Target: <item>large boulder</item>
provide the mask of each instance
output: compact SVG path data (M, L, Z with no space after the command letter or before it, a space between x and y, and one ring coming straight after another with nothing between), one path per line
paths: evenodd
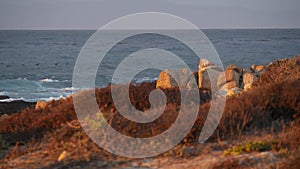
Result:
M165 89L176 87L178 86L175 80L176 74L176 72L172 70L166 69L168 70L164 70L160 73L156 83L156 88L160 88Z
M220 73L218 78L217 85L218 87L222 87L225 83L233 81L236 82L236 85L237 83L239 87L240 79L240 74L233 70L229 69L227 70L223 71L225 72Z
M224 72L220 73L219 75L217 84L218 88L218 94L225 96L231 96L241 93L242 89L241 88L242 75L244 71L243 69L233 65L229 65Z
M201 59L199 64L198 77L198 87L204 89L208 89L208 90L212 89L216 89L217 87L217 82L219 75L220 71L223 69L217 66L211 62L205 59Z
M175 87L179 87L186 88L186 87L191 89L197 86L197 80L195 80L195 78L194 74L191 74L188 68L182 68L177 71L171 70L163 70L160 74L157 81L156 86L156 88L166 89ZM194 79L191 79L192 78Z
M198 81L198 87L204 89L211 89L211 85L209 76L208 71L204 70L206 71L199 71L198 78L199 78Z
M231 81L226 83L219 89L222 90L223 90L227 92L228 91L233 88L238 88L239 86L239 84L235 81Z
M199 72L203 72L209 69L212 69L218 71L222 71L222 68L219 66L218 66L211 62L206 59L200 59L200 62L198 68L199 68L198 70Z
M253 83L258 80L258 77L253 73L248 72L244 74L243 77L244 88L245 90L249 90L252 86Z

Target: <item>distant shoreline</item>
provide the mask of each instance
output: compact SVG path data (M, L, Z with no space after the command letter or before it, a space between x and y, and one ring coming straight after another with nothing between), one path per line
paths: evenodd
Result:
M48 102L54 100L56 101L60 99L65 99L72 95L72 93L64 97L55 98L47 100L39 99L38 99L35 101L29 101L21 99L16 99L9 97L11 96L4 95L0 95L0 116L4 115L2 114L7 114L9 115L15 113L21 112L23 109L28 108L33 108L36 106L37 102ZM143 83L150 83L157 82L157 77L156 80L152 81L142 81L138 83L132 83L135 85L139 85ZM96 89L108 88L109 84L108 86L96 87ZM93 89L83 89L78 91L74 92L76 93L79 93L80 91L91 90ZM285 59L280 59L283 60L287 60ZM197 79L196 76L195 78ZM11 102L10 100L11 98Z
M36 103L37 102L29 102L22 100L13 100L15 101L5 102L0 102L0 116L4 114L11 114L15 113L20 112L24 109L27 108L31 108L35 107ZM3 94L0 98L2 100L11 98L8 96L3 96Z

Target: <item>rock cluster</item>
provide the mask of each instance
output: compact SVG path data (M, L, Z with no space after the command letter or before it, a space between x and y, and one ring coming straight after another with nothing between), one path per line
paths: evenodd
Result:
M176 87L181 87L190 89L198 85L198 89L199 88L206 90L212 90L218 91L219 94L230 96L237 94L245 90L249 90L252 86L255 81L257 81L263 71L264 71L265 67L264 65L252 65L249 70L240 67L235 65L228 65L224 71L222 69L211 62L205 59L201 59L199 65L197 73L191 74L187 68L183 68L177 71L171 70L163 70L159 76L156 84L156 88L160 88L165 89ZM198 79L197 84L191 81L192 77Z
M166 89L171 88L178 87L192 89L193 87L197 87L197 83L196 82L194 73L190 73L189 69L185 68L182 68L177 71L168 69L161 72L156 83L156 88Z

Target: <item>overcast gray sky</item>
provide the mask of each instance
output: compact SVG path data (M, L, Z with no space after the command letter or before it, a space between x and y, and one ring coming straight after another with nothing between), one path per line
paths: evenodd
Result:
M170 13L187 19L200 28L300 28L300 0L0 0L0 29L96 29L117 18L126 15L139 12L161 12Z

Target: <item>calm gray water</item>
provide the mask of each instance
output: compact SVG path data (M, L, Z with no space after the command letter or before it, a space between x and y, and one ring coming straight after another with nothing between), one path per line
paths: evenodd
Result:
M95 31L90 30L70 31L18 31L0 31L0 95L8 95L13 99L1 101L10 101L14 99L21 99L29 101L44 100L48 100L54 98L64 97L68 95L72 92L72 75L75 62L78 55L82 47L86 41ZM245 29L241 30L202 30L212 42L216 49L224 65L235 64L247 68L254 64L267 64L276 59L281 58L291 57L295 55L300 55L300 29L274 29L248 30ZM120 59L119 55L130 52L125 48L116 52L106 61L98 72L96 82L96 86L106 86L111 79L111 75ZM143 48L143 42L151 41L152 43L159 44L172 51L182 52L181 46L166 40L159 41L149 35L141 39L137 42L131 41L139 48ZM134 79L138 82L152 80L158 75L158 71L149 70L142 73ZM188 65L195 69L198 67L199 60L195 58L191 58L187 55ZM121 43L118 45L127 45Z

